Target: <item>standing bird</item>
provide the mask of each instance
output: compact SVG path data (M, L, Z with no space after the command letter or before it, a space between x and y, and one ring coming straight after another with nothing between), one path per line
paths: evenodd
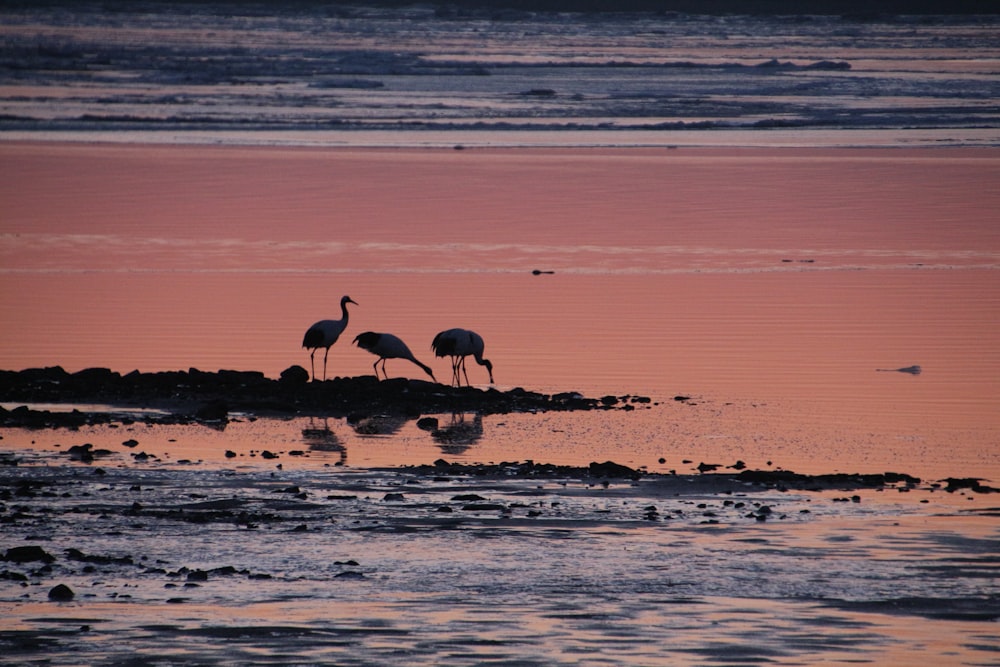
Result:
M314 354L318 348L325 348L323 380L326 379L327 360L329 349L338 339L347 326L349 317L347 303L358 304L346 295L341 298L342 319L338 320L323 320L315 323L306 332L303 339L302 347L313 350L310 355L313 381L315 381Z
M465 365L465 358L470 355L474 356L477 363L486 367L489 373L490 384L494 383L492 372L492 363L487 359L483 359L484 342L481 336L475 332L459 328L439 332L434 338L431 346L437 357L451 357L453 374L452 382L456 386L461 386L460 371L465 376L466 385L470 385Z
M417 365L423 370L436 382L431 368L416 359L408 347L401 339L394 335L386 333L379 333L368 331L360 334L354 339L354 343L359 347L379 357L373 365L377 379L379 378L378 365L382 363L382 372L387 380L388 378L385 368L386 360L390 358L406 359Z

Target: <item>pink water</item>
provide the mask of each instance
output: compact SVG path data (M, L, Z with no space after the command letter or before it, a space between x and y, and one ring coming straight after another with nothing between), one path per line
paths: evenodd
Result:
M344 293L358 301L347 334L330 352L331 374L367 374L374 359L349 343L364 329L401 335L420 358L447 373L428 348L438 330L461 325L483 333L500 388L646 395L663 402L680 393L719 406L725 440L783 442L785 467L885 467L1000 478L1000 238L995 212L1000 209L1000 154L992 150L589 150L348 150L7 144L0 147L5 163L18 166L0 185L2 269L0 367L13 369L58 364L72 371L95 365L119 370L255 368L273 377L292 364L308 365L301 334L314 320L339 316L337 302ZM687 418L659 409L632 419L619 457L647 465L678 445L673 431ZM534 440L522 437L475 451L484 460L503 460ZM575 461L595 448L585 438L558 446L551 458ZM416 368L395 360L388 372L412 377ZM700 437L695 454L726 456ZM916 364L923 374L884 372ZM691 429L714 430L701 417Z
M309 365L301 334L315 320L336 316L343 293L357 300L345 337L330 351L331 375L371 374L372 357L349 343L364 329L396 333L444 378L448 367L427 349L436 331L462 325L483 334L499 388L648 396L636 411L494 415L434 415L459 438L445 443L406 420L259 420L236 414L228 427L127 425L41 432L0 428L0 448L22 464L4 467L0 486L19 495L3 505L5 547L39 542L57 557L51 569L0 581L0 639L13 659L195 661L201 664L481 664L484 660L523 664L851 664L984 664L996 657L996 513L988 495L937 490L930 483L947 476L976 476L1000 486L1000 165L995 150L340 150L30 144L0 143L0 368L106 366L115 370L258 369L273 377L292 364ZM699 487L698 462L734 464L811 473L901 471L924 478L918 489L813 492ZM609 459L669 475L630 482L419 476L397 466L440 459L465 462L525 460L577 464ZM85 442L111 452L92 467L69 459L67 448ZM468 513L455 498L472 491L509 510ZM58 582L78 591L74 602L50 603L45 591ZM774 508L774 519L760 523L745 514L760 503ZM418 377L417 367L391 360L388 373ZM183 569L212 572L202 583L183 582ZM99 559L90 568L68 556L72 548ZM918 363L920 375L897 372Z

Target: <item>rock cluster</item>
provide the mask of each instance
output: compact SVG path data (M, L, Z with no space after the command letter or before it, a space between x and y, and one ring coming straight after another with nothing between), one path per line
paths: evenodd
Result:
M401 378L379 381L374 376L342 377L322 382L308 382L308 373L297 365L283 371L279 380L267 378L262 372L224 370L208 372L197 370L123 374L99 367L70 374L59 366L19 371L0 371L0 401L11 403L82 403L161 410L164 414L144 419L166 423L225 422L231 412L268 416L305 414L319 416L343 417L368 414L395 414L413 417L435 412L477 412L484 415L534 411L611 409L630 410L650 404L649 398L636 396L588 398L574 391L550 395L517 388L504 391L466 387L457 388L426 381ZM68 427L122 420L122 415L107 411L98 413L38 411L23 406L10 410L0 409L0 425L35 428Z

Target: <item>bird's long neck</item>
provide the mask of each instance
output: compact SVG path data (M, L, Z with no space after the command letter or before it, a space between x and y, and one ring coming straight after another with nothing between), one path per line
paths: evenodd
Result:
M349 318L349 314L347 306L348 302L343 300L341 303L342 312L342 316L341 321L346 325Z

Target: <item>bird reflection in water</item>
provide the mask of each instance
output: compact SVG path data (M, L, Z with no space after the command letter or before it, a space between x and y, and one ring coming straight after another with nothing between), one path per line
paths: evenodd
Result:
M482 414L476 413L469 418L464 412L459 414L452 414L450 422L431 431L431 436L444 454L455 455L462 454L483 437L483 419Z
M348 422L358 435L362 437L384 437L396 434L408 421L408 417L397 415L368 415L364 416L348 416Z
M308 447L310 451L339 453L339 459L334 465L345 465L347 460L347 450L338 437L329 427L327 418L323 418L321 422L314 418L310 418L308 427L302 429L302 440Z

